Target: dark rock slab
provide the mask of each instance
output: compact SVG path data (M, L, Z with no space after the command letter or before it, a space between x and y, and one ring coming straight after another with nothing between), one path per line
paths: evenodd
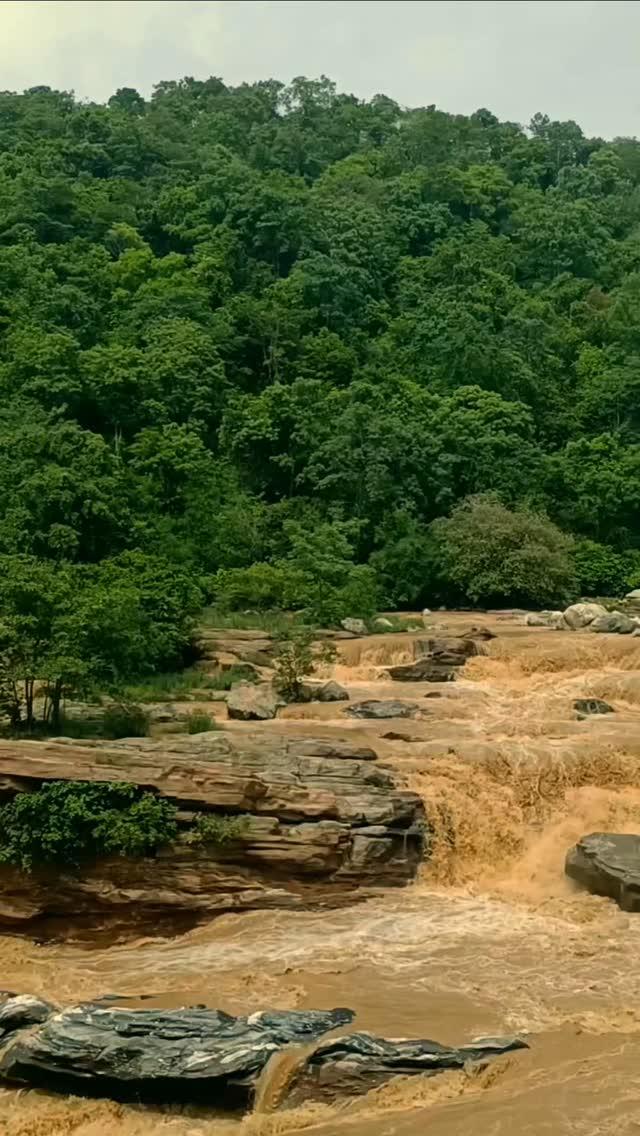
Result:
M421 739L402 732L390 731L380 736L385 740L400 741L411 743L420 741Z
M233 1017L221 1011L196 1008L173 1010L133 1010L94 1004L77 1006L52 1015L42 1025L10 1039L0 1053L0 1080L56 1091L108 1097L117 1100L176 1101L204 1101L212 1107L246 1107L250 1101L256 1079L271 1056L285 1046L315 1042L321 1035L353 1021L353 1012L342 1008L330 1011L266 1011L246 1017Z
M416 659L428 658L444 666L464 666L467 659L484 653L484 649L476 638L446 637L438 638L421 639L414 642L414 651Z
M640 834L614 834L601 832L586 835L568 852L565 864L566 874L594 894L614 899L623 910L630 912L640 912Z
M392 680L405 682L409 681L422 682L450 682L455 680L456 676L455 669L434 661L430 658L423 658L413 663L392 666L387 669L389 675Z
M446 1070L463 1068L468 1062L484 1062L508 1052L528 1047L524 1041L515 1037L479 1039L468 1045L455 1048L443 1046L431 1040L389 1040L364 1033L355 1033L319 1044L312 1053L295 1068L281 1103L294 1107L310 1100L321 1100L328 1103L344 1097L363 1094L396 1076L414 1074L433 1075Z
M614 712L614 708L604 700L594 698L592 699L578 699L573 702L574 709L581 715L600 715Z
M361 719L413 718L419 710L418 704L393 700L367 700L358 703L354 703L345 709L344 714L350 717Z

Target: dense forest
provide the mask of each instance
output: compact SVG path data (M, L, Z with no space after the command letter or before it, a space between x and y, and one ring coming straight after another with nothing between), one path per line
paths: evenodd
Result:
M13 665L51 676L53 701L65 683L143 671L177 657L188 639L189 621L204 601L229 609L299 607L317 622L428 603L512 601L546 603L581 594L616 594L640 582L640 142L589 139L576 124L537 115L526 129L482 109L466 118L429 107L408 111L381 94L366 102L339 92L327 78L235 86L190 79L159 83L148 101L127 87L99 106L43 86L0 97L0 649Z

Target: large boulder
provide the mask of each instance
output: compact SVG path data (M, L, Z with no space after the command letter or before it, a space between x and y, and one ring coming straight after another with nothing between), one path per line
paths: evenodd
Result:
M594 894L614 899L623 910L630 912L640 912L640 834L615 834L598 832L583 837L568 853L565 865L566 874Z
M388 618L384 617L379 617L374 620L373 625L375 629L384 633L385 632L393 630L393 623Z
M634 620L624 613L618 611L614 611L594 619L588 626L589 632L603 633L632 634L637 625Z
M564 623L572 630L579 630L591 624L595 619L608 615L607 611L602 605L595 603L577 603L566 608L563 614Z
M311 1101L334 1102L345 1097L364 1094L395 1077L413 1075L431 1076L447 1070L463 1069L472 1064L482 1063L508 1052L529 1047L517 1037L478 1039L468 1045L454 1048L429 1040L385 1039L363 1032L351 1034L322 1042L290 1069L288 1081L275 1090L278 1096L269 1102L273 1106L297 1107ZM263 1073L262 1096L268 1096L268 1084L271 1067ZM273 1082L277 1082L278 1058L273 1058Z
M199 1008L171 1010L136 1010L91 1004L72 1007L53 1014L38 1028L16 1034L0 1055L0 1079L7 1082L45 1088L50 1091L89 1093L121 1100L172 1101L198 1101L219 1107L246 1107L250 1102L257 1077L273 1053L291 1044L309 1044L328 1032L353 1021L353 1011L342 1009L326 1011L269 1011L236 1018L221 1011Z
M368 635L368 627L363 619L347 617L341 621L341 625L342 629L356 636L364 636Z
M554 610L545 610L538 612L530 612L525 617L525 625L537 627L546 627L552 629L558 629L562 627L563 621L563 612Z
M345 709L344 713L349 717L367 719L408 718L414 718L419 709L416 703L393 700L367 700L358 703L354 703Z
M241 682L232 686L227 698L228 716L233 719L244 720L268 720L276 717L278 707L284 704L273 687L269 683L256 684Z
M625 598L627 601L631 601L635 603L640 603L640 588L638 588L633 590L626 594Z
M313 699L322 702L348 701L349 697L348 691L336 682L331 680L314 689Z

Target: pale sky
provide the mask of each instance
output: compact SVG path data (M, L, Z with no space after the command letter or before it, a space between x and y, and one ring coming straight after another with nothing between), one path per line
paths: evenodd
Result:
M342 89L367 97L381 91L407 106L435 104L451 112L468 113L484 105L502 118L527 123L538 109L558 119L575 118L589 135L640 135L640 0L371 0L6 0L0 3L0 89L20 89L39 84L74 90L78 96L104 101L119 86L133 86L146 95L158 80L218 75L231 84L263 78L330 75Z

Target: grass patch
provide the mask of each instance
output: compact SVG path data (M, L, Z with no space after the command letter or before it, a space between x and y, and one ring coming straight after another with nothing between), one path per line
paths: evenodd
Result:
M261 630L271 634L280 633L287 630L293 625L298 625L303 622L302 617L293 613L276 610L241 612L231 612L214 607L208 607L203 610L199 621L202 626L226 629L251 630Z
M179 672L169 672L148 676L136 683L128 685L125 690L127 700L138 703L188 700L194 690L201 692L212 691L228 691L234 683L241 681L257 681L255 673L250 665L239 664L217 674L209 674L195 667L189 668Z
M187 715L186 721L188 734L195 735L217 729L217 724L211 716L205 712L199 711L194 711Z
M137 682L127 685L125 692L127 699L136 702L159 702L177 699L188 694L195 688L212 688L210 681L212 677L193 667L177 672L171 672L149 675Z

